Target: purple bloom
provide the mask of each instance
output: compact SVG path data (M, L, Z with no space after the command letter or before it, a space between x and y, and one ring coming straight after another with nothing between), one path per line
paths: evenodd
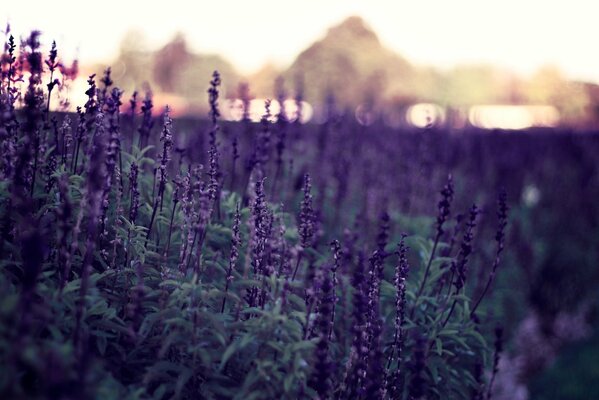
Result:
M305 174L304 179L303 191L304 195L300 208L299 221L299 225L298 229L302 248L305 249L311 246L314 235L314 211L312 206L311 181L309 174Z
M223 300L221 308L221 313L224 313L227 295L230 284L233 280L233 272L239 256L239 247L241 243L240 236L240 224L241 220L240 213L240 206L237 202L236 209L234 219L234 224L232 229L231 248L229 260L229 264L227 272Z
M333 370L333 364L330 359L329 352L329 333L331 329L331 317L333 310L334 287L327 268L325 267L323 271L319 311L317 326L316 326L318 338L315 353L315 362L312 380L312 386L316 391L321 399L328 399L330 395Z
M465 284L467 269L468 258L472 251L472 243L474 236L474 229L476 225L476 219L480 211L475 204L470 209L469 214L469 218L467 222L463 238L460 246L460 250L456 259L452 263L451 268L455 278L453 283L455 287L455 292L458 294Z
M173 145L172 124L172 120L169 115L170 109L167 104L165 110L163 120L163 128L161 133L160 140L163 144L163 149L162 154L159 160L158 174L158 196L160 199L160 210L162 210L164 197L164 193L168 179L167 170L168 163L171 158L171 153Z
M387 370L385 373L385 386L393 396L397 396L401 391L400 383L401 375L402 352L404 341L404 331L403 326L405 321L406 301L406 280L410 269L406 255L407 249L405 242L406 235L402 234L401 240L398 246L397 254L398 256L398 261L395 268L394 283L396 290L396 298L395 305L396 311L394 336L389 356L387 362ZM390 375L389 370L396 359L397 363L394 373ZM391 381L387 382L390 377Z

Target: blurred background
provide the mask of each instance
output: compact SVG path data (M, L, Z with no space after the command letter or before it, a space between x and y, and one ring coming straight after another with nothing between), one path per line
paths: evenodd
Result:
M166 3L106 0L90 9L80 1L58 0L48 3L36 0L0 10L0 21L7 21L15 36L40 29L47 50L55 39L61 59L76 77L65 92L71 103L52 102L69 110L85 103L88 76L111 67L114 83L125 90L125 97L151 90L157 115L169 103L177 117L207 116L207 88L213 69L220 71L223 81L222 118L231 121L240 120L243 92L249 88L251 118L257 121L264 112L264 98L277 98L293 116L293 108L302 103L302 121L310 124L290 142L291 154L328 155L322 167L336 182L329 188L330 179L314 179L322 198L341 196L344 179L350 182L346 197L385 197L377 192L395 193L401 213L411 218L426 215L432 223L439 191L450 171L456 178L457 208L465 210L474 199L488 210L480 229L490 237L494 234L494 204L499 187L506 187L511 208L508 243L491 311L505 327L508 341L498 377L496 399L599 399L599 204L599 146L597 132L599 120L599 54L593 41L599 37L599 4L586 0L525 1L437 0L406 2L337 0L289 2L267 0L203 2L172 0ZM191 144L203 129L180 120L174 125ZM493 247L477 249L478 264L488 267L493 260ZM395 228L416 231L417 221L393 217L405 225ZM223 136L234 136L239 126L224 123ZM353 216L358 200L338 210ZM332 124L329 118L332 101L340 118ZM407 131L408 135L396 136L397 129Z
M307 0L300 3L285 3L269 0L242 2L228 0L206 4L174 0L158 7L138 1L121 2L108 0L86 12L79 1L59 0L50 5L37 1L28 2L31 6L0 10L0 19L10 22L14 33L40 29L47 41L56 40L63 59L80 59L78 78L71 91L72 105L83 100L87 76L111 66L114 80L130 93L150 85L158 104L170 103L179 115L206 112L205 93L209 75L215 68L221 72L228 102L223 105L225 119L237 119L234 109L240 82L247 82L256 101L255 119L262 115L263 99L276 97L275 81L278 76L286 80L290 99L300 93L307 104L305 118L323 119L322 112L328 93L335 93L337 103L365 124L381 118L390 126L423 125L429 122L457 128L467 125L489 128L521 129L533 126L591 129L599 118L599 53L593 50L593 38L599 36L599 26L594 22L599 6L585 0L544 2L508 0L500 2L464 0L448 2L437 0L394 4L384 1Z

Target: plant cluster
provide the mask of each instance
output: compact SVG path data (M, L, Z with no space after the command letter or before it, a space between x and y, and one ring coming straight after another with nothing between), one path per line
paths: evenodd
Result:
M426 229L413 229L418 222L404 216L407 197L392 199L397 182L388 184L366 161L357 182L347 182L352 144L335 161L323 159L331 140L339 140L343 125L332 108L317 135L320 155L302 151L302 126L281 113L272 118L267 102L263 121L256 127L246 118L237 125L246 134L243 138L223 132L231 127L219 120L220 75L215 71L209 89L208 149L198 155L180 144L178 127L168 107L155 119L151 92L147 92L138 110L138 93L132 95L128 112L122 110L123 92L114 86L108 69L98 83L94 74L88 79L87 101L74 116L49 113L52 93L65 85L55 75L61 66L55 44L45 62L39 48L39 33L33 32L17 54L12 36L7 42L1 65L0 133L3 150L0 165L0 291L0 393L3 398L83 399L88 398L142 399L193 398L218 399L403 399L490 398L502 348L503 331L488 317L482 301L500 272L508 222L507 196L499 194L494 238L487 242L480 225L481 209L473 204L464 215L456 214L454 179L450 175L441 192L432 239ZM472 257L478 245L494 247L494 257L482 280L473 278ZM353 205L356 213L335 212L358 197L345 194L364 183L364 201ZM421 186L414 186L409 199L413 202ZM374 162L371 153L353 155ZM417 179L420 184L427 167L424 163ZM44 91L43 76L51 77Z

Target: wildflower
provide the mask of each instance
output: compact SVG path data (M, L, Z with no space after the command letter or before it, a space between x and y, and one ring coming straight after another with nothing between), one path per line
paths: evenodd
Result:
M99 103L103 105L104 105L108 97L108 90L113 83L113 81L111 77L111 67L107 67L104 71L104 74L100 81L103 85L103 86L102 90L98 93Z
M472 318L476 315L475 312L489 289L495 277L500 261L500 257L505 245L505 231L507 224L508 212L509 208L507 204L507 195L504 189L499 193L497 214L498 220L498 225L495 239L497 244L495 257L491 271L485 287L476 302L475 302L470 314Z
M379 218L380 222L380 226L379 231L377 238L377 245L378 249L381 254L385 254L385 248L388 242L389 238L390 223L390 218L387 211L382 211Z
M231 248L229 260L229 264L226 276L226 280L223 300L221 308L221 313L224 313L225 306L226 302L226 298L230 284L233 280L233 271L237 262L239 256L240 236L240 223L241 219L240 214L240 206L237 202L236 209L234 219L234 224L232 229Z
M453 180L451 175L449 175L447 183L441 192L442 198L438 205L437 228L437 236L441 236L444 232L444 224L447 220L450 214L450 208L454 193Z
M220 184L219 186L220 173L218 145L216 139L216 134L219 129L218 120L220 116L218 105L219 90L218 89L221 83L221 79L218 71L214 71L212 80L210 82L210 87L208 91L209 95L209 100L210 110L209 114L212 123L212 127L210 131L209 170L210 182L209 180L208 189L210 194L210 198L217 211L217 218L220 218Z
M108 143L105 160L106 164L106 172L103 191L102 202L102 231L104 231L106 226L106 221L108 208L109 196L112 189L112 185L118 158L120 153L120 138L119 115L119 108L121 104L120 98L123 92L117 88L114 88L109 99L105 99L106 110L108 117ZM107 232L103 232L103 236L107 237Z
M221 80L219 72L215 70L213 73L212 78L210 82L210 88L208 89L210 110L209 115L213 124L217 124L217 119L221 116L218 107L218 102L219 92L218 88L221 84Z
M363 256L361 253L358 258L358 262L354 270L352 281L353 291L352 332L353 338L350 355L351 355L346 368L346 377L345 386L350 385L349 394L350 398L359 398L364 392L364 380L367 366L365 361L368 356L368 348L367 315L369 314L367 290L364 272L364 263Z
M166 187L167 177L167 166L169 161L170 161L173 144L173 136L171 131L172 127L172 120L169 115L170 109L167 104L165 110L163 128L161 133L160 140L163 144L163 150L159 161L158 178L158 196L160 199L160 210L162 211L164 196L164 192Z
M373 316L370 328L369 339L368 366L366 373L364 385L365 389L365 397L368 399L383 399L384 388L383 384L384 380L384 372L383 355L381 346L382 324L378 301L373 304L371 311Z
M298 256L292 279L295 279L300 265L303 252L304 251L311 246L314 234L314 224L315 218L314 211L312 207L311 182L309 174L304 174L304 183L303 190L304 196L300 206L300 210L298 227L298 231L300 238L300 243L302 251Z
M81 270L81 276L80 297L76 311L76 326L74 336L74 340L76 347L78 347L81 333L81 322L83 315L94 253L96 248L96 242L98 231L102 202L103 186L107 172L106 171L105 157L106 139L104 132L104 114L100 111L96 118L96 132L90 145L89 160L87 172L87 184L85 194L85 206L87 217L87 233L85 249Z
M71 120L70 116L67 115L63 120L60 130L60 133L63 139L63 144L61 153L62 153L61 163L66 167L68 160L68 155L74 140L72 131Z
M139 169L137 163L132 162L130 168L129 178L130 194L130 202L129 221L134 225L137 217L140 202L140 193L138 187L138 177Z
M145 95L141 108L142 116L142 121L140 126L138 130L139 134L139 146L141 150L147 145L154 123L152 116L152 112L153 104L152 99L153 95L151 90L148 88Z
M312 207L311 182L310 175L305 173L304 178L303 192L304 196L300 207L299 222L299 228L300 242L303 249L305 249L311 246L314 233L314 211Z
M331 387L331 378L333 370L333 365L330 360L329 351L329 333L331 329L331 319L333 304L332 297L334 296L333 291L333 284L326 267L324 268L321 289L321 299L320 303L317 327L318 333L318 339L315 351L315 363L313 375L313 386L321 399L325 399L329 398Z
M338 283L337 273L340 265L341 259L343 255L340 244L338 240L333 240L330 245L333 252L334 259L334 263L331 269L332 275L332 282L333 288L332 293L332 301L331 324L331 329L329 332L329 341L332 335L335 318L335 314L336 306L338 299L336 294L336 290Z
M438 205L438 211L436 233L433 245L420 287L417 293L416 298L418 299L423 292L430 270L433 258L440 239L444 232L444 225L450 214L450 208L454 192L452 175L449 175L447 183L441 192L442 197ZM413 317L414 308L411 314Z
M402 352L404 340L404 333L403 326L405 321L406 299L406 281L409 270L409 264L406 256L407 250L405 243L406 234L402 234L396 253L398 257L398 261L395 268L394 283L396 290L396 294L395 307L396 311L394 335L393 341L391 347L391 352L387 360L387 370L385 373L385 388L389 387L391 395L397 395L401 389L399 385L401 374ZM395 372L391 378L390 384L388 383L389 375L389 370L392 364L397 359L397 366Z
M470 208L469 215L469 219L466 224L464 235L460 247L460 251L456 260L453 261L451 267L455 277L454 284L456 293L459 293L465 283L468 259L472 251L473 231L476 224L476 219L480 211L475 204Z
M44 61L50 72L49 82L47 85L48 93L47 97L46 115L46 119L47 119L50 108L51 95L54 87L60 83L59 79L54 79L54 73L59 64L57 61L57 52L56 43L57 42L53 41L51 49L49 53L49 57Z

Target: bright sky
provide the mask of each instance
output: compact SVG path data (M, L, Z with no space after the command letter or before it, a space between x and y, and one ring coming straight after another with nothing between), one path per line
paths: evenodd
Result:
M555 64L571 78L599 81L599 0L318 0L297 0L293 2L282 0L169 0L162 2L132 0L104 0L97 2L82 0L30 0L24 3L1 0L0 25L9 20L15 33L24 34L33 28L41 30L46 41L56 40L63 54L73 55L78 48L81 62L109 61L116 56L123 35L134 28L147 34L149 48L156 48L167 42L177 31L184 32L194 50L221 54L232 62L240 72L252 72L268 61L283 66L288 65L299 52L324 35L329 27L352 15L360 15L376 31L384 45L398 52L412 62L445 68L464 63L490 63L510 68L522 74L529 74L542 65ZM86 3L93 4L96 10L92 13Z

